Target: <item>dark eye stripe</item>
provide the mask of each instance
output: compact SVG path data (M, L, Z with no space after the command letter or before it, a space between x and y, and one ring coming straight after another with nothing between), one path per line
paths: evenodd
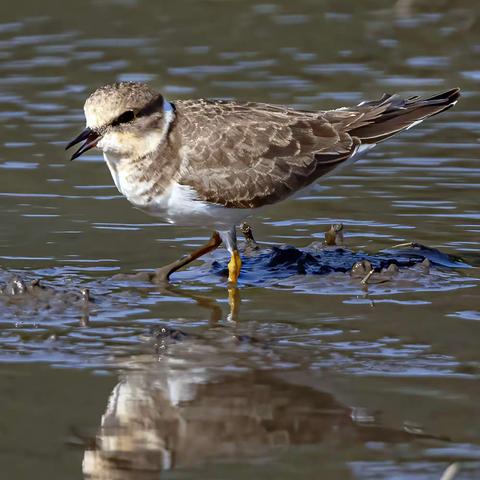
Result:
M117 125L130 122L131 121L135 118L135 114L132 110L128 110L123 113L113 122L112 121L112 125Z

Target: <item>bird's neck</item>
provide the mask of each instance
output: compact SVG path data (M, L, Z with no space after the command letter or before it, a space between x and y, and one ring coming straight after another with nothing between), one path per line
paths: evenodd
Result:
M145 207L170 186L178 171L180 163L180 158L170 142L162 141L156 143L155 148L142 149L139 156L137 148L136 154L123 154L113 151L104 150L104 157L117 188L132 203L140 207Z

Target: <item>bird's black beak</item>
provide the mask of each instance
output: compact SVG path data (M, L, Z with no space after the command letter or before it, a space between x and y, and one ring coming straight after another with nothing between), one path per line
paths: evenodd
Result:
M67 150L80 142L85 141L81 147L72 155L71 160L73 160L77 158L87 151L96 146L100 140L102 136L96 132L91 129L87 127L74 139L66 146L65 150Z

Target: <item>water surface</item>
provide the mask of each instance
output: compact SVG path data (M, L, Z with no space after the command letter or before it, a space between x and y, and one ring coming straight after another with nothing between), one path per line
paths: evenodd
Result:
M355 2L299 1L286 3L222 2L89 1L62 6L50 0L0 6L0 283L16 275L28 281L36 278L62 295L36 300L0 302L0 361L2 417L0 452L5 477L126 479L157 478L223 478L437 479L451 462L461 463L460 480L480 476L479 337L480 170L478 156L480 123L479 94L479 7L474 2L374 1ZM305 196L271 208L250 222L262 247L291 245L303 249L322 238L329 224L343 222L347 247L370 254L412 240L462 257L473 269L438 267L365 289L347 274L266 276L261 263L251 262L240 282L241 306L233 317L221 271L228 258L223 250L173 277L173 285L163 290L141 282L111 280L116 273L148 270L169 262L207 240L210 231L175 228L132 208L118 193L97 150L70 164L62 148L83 126L82 104L87 94L100 85L117 80L149 81L169 98L214 97L280 103L307 109L337 108L396 91L406 94L429 94L459 85L464 93L457 107L378 147L354 167L341 172ZM85 308L80 291L88 287L93 301Z

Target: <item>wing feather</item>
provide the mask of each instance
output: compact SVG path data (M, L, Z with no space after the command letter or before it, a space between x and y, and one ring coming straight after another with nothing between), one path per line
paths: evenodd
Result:
M178 182L195 188L199 199L232 208L254 208L280 201L324 175L349 158L356 148L359 142L326 118L322 113L300 112L265 104L203 101L186 101L177 103L177 133L180 137L182 164ZM342 119L351 119L351 115L341 115Z
M176 126L177 144L182 146L178 152L181 162L177 182L194 188L199 199L232 208L254 208L280 201L335 169L354 155L362 143L372 146L416 124L453 106L459 98L460 93L458 87L428 98L412 97L405 99L398 95L383 95L379 100L364 102L352 108L343 108L322 112L302 111L261 103L242 103L200 100L181 101L176 103Z

